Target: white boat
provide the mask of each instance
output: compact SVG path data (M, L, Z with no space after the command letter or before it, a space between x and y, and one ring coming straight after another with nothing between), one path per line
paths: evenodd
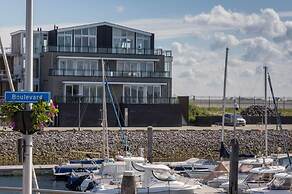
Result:
M265 186L268 183L272 180L274 175L278 173L285 172L286 168L282 166L265 166L263 167L253 168L245 179L238 182L238 187L239 193L243 193L244 192L248 189L253 188L257 188ZM228 182L221 184L220 188L224 188L227 192L229 188L229 182Z
M222 193L224 190L216 189L212 188L205 185L199 184L201 183L191 181L190 179L186 179L178 180L179 179L177 175L171 173L171 169L168 166L160 164L138 163L132 163L132 167L137 170L132 171L136 174L137 193L140 194L188 194L203 193L201 194L208 193L210 194L215 193ZM106 183L106 180L102 179L95 179L96 187L89 192L101 194L105 193L110 194L120 193L121 181L116 181L114 182L110 180Z
M274 177L270 183L268 183L266 187L248 189L246 193L255 194L266 194L264 193L273 194L291 194L292 192L292 176L291 172L289 173L279 173L274 175Z
M210 172L214 170L218 164L218 162L216 161L211 160L194 158L193 158L188 159L188 160L180 162L174 162L169 164L170 168L172 168L176 173L189 177L193 178L204 173L206 173Z
M274 159L267 157L269 158L262 157L258 157L260 158L253 158L242 160L239 161L239 172L242 173L248 173L251 169L263 166L264 165L266 166L273 165Z

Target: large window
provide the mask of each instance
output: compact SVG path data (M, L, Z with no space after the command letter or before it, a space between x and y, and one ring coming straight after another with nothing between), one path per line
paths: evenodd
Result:
M80 100L81 102L90 103L101 103L102 91L102 87L101 85L91 84L65 84L64 86L65 100L68 102L77 102Z
M151 72L154 72L154 62L138 61L118 61L117 64L117 69L118 73L123 74L123 76L144 77L151 77Z
M142 35L144 34L138 34L137 32L136 39L136 53L139 54L150 54L150 36Z
M146 103L159 103L161 99L160 100L161 94L161 86L159 85L124 85L123 88L124 103L137 103L141 104Z
M135 33L130 31L125 30L123 29L113 28L113 42L112 46L115 52L120 53L134 53L135 41Z
M72 51L72 31L68 31L64 32L59 32L58 35L57 43L58 47L58 51Z
M96 44L97 40L96 39L97 28L95 27L91 27L93 28L75 29L74 32L74 41L74 48L75 52L96 52L97 47Z
M68 59L59 59L57 74L59 75L86 76L97 76L99 75L98 68L98 60L86 60Z

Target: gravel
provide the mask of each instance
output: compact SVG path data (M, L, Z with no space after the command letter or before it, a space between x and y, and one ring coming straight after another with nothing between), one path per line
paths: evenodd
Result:
M56 164L65 162L71 159L80 159L86 157L87 152L94 152L93 157L101 157L102 147L102 132L89 130L79 131L70 130L68 131L48 131L42 132L33 136L33 156L34 164ZM221 135L220 131L216 130L154 130L153 141L153 156L155 161L178 161L185 160L192 157L209 158L218 159L218 153ZM264 131L254 130L239 130L236 132L240 145L240 153L250 153L255 154L264 153ZM0 134L0 165L11 165L18 164L16 157L17 150L16 145L17 139L21 137L21 134L10 131L2 131ZM285 131L281 132L276 130L269 130L269 151L276 154L279 146L283 148L283 141L287 142L289 150L292 151L292 131ZM133 154L139 154L139 148L144 148L146 155L147 141L147 131L143 130L132 130L127 132L128 142ZM122 146L120 142L120 136L119 131L109 131L109 137L110 153L112 157L122 152ZM226 131L226 141L227 147L234 132Z

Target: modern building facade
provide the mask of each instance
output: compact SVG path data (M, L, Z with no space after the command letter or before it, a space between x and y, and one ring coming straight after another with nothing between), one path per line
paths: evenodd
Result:
M105 64L105 74L109 85L113 94L118 102L129 103L167 103L172 94L172 78L171 80L172 58L171 51L164 51L161 49L155 49L154 44L154 34L106 22L63 28L54 27L52 31L43 31L39 28L34 34L34 80L35 90L47 91L51 91L52 95L57 101L64 102L74 101L81 97L82 102L91 103L100 103L102 87L102 60ZM19 31L12 34L12 53L17 56L15 60L16 68L15 74L24 75L24 57L25 35L24 31ZM22 87L23 83L19 83L19 87Z
M0 53L0 98L3 98L4 94L5 96L5 91L9 91L10 89L10 88L7 75L5 68L4 60L3 59L1 51ZM10 71L14 86L16 86L19 79L13 74L13 59L14 59L12 55L10 54L6 54L7 59L10 70Z
M52 30L44 31L39 27L34 33L34 91L50 91L53 98L60 108L60 126L77 126L78 115L82 116L81 126L97 126L97 119L100 115L102 96L102 63L104 64L106 80L109 87L107 94L108 100L112 96L119 110L119 117L123 120L127 118L122 124L130 126L178 126L187 121L188 109L188 102L185 98L180 103L178 98L172 98L172 52L155 48L155 37L153 33L143 31L106 22L62 28L55 26ZM22 79L18 82L18 90L24 89L25 65L25 31L11 32L11 52L14 57L14 75ZM117 126L114 110L108 109L109 126ZM76 114L77 110L81 110L81 114Z

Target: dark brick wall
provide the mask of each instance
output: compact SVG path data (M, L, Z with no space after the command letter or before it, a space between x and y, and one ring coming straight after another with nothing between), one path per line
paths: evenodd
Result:
M124 113L125 108L128 108L128 126L133 127L145 127L149 126L160 127L164 127L169 126L167 127L176 126L182 126L182 112L181 105L177 104L153 104L149 105L145 104L126 104L121 106L121 111L122 109Z

